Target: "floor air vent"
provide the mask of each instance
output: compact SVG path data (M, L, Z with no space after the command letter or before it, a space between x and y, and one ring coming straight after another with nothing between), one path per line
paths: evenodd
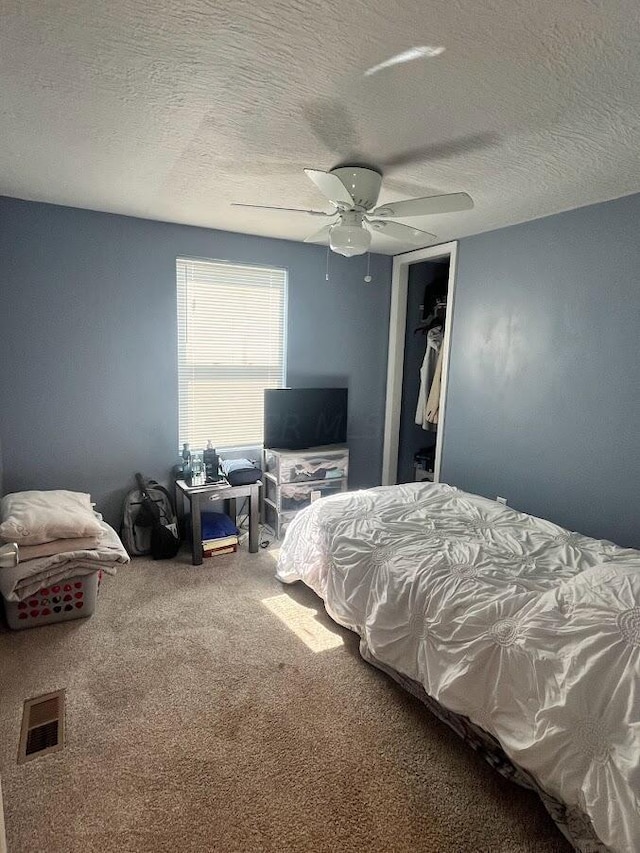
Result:
M64 742L64 719L65 691L61 690L25 701L24 705L18 759L18 763L23 763L37 757L62 749Z

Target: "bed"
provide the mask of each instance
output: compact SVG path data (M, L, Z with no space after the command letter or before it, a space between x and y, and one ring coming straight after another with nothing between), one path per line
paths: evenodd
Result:
M284 583L303 581L323 599L328 614L337 622L359 634L361 655L407 687L477 748L506 776L537 790L560 829L580 853L640 851L640 552L573 533L551 523L444 484L419 483L346 493L318 500L292 520L281 549L276 576Z

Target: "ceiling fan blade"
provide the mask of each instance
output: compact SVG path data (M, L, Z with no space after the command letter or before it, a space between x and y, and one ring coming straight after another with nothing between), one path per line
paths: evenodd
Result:
M448 213L472 209L474 205L472 198L467 193L455 193L421 198L411 199L385 204L371 212L373 216L388 217L406 217Z
M429 196L444 194L439 187L428 186L424 184L420 185L414 182L398 179L384 175L384 188L407 198L423 198L425 193Z
M438 240L437 236L430 233L397 222L384 220L372 220L366 219L368 225L374 233L379 233L399 240L412 242L418 244L433 243Z
M308 209L303 209L269 206L253 204L235 203L231 203L231 206L264 210L286 212L298 212L310 215L324 217L333 215L333 213L328 213L323 211L319 211Z
M329 200L335 203L342 203L351 207L355 204L351 195L343 183L336 175L318 170L308 169L304 169L306 174Z
M359 144L358 135L352 120L347 110L337 99L318 99L304 105L302 112L313 134L327 150L338 155L343 159L353 160L362 159L358 156Z
M446 159L486 148L495 146L499 140L499 135L493 132L484 132L473 134L442 142L430 144L413 149L385 158L376 158L379 165L388 168L400 167L416 162L430 161Z
M304 242L313 243L318 243L325 242L329 238L329 234L333 223L328 223L330 224L325 225L318 231L306 238L305 238Z

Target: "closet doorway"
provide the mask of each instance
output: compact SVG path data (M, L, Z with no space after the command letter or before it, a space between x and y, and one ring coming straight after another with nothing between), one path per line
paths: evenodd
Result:
M457 244L453 242L394 256L393 263L382 483L387 485L424 479L440 482L452 320ZM439 387L433 387L434 376L439 380Z

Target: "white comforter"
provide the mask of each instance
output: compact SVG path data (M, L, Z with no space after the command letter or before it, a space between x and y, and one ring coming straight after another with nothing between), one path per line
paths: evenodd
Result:
M588 814L600 839L614 851L640 852L640 552L566 531L561 527L445 485L411 484L342 494L317 501L292 520L282 546L277 575L284 582L304 581L321 596L332 619L360 634L364 652L418 682L445 707L467 717L496 737L513 761L530 772L548 793Z

